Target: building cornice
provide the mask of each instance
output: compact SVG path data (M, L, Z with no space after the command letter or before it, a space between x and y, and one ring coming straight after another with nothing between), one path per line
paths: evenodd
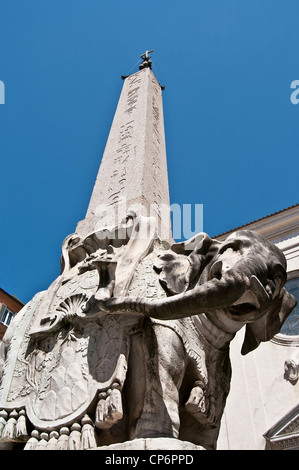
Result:
M268 448L274 450L299 450L299 405L298 405L295 407L273 426L264 434L264 438L266 439Z
M253 230L257 231L264 236L270 241L277 243L297 235L299 232L299 204L295 205L259 219L218 235L214 238L221 240L223 240L232 233L238 230Z

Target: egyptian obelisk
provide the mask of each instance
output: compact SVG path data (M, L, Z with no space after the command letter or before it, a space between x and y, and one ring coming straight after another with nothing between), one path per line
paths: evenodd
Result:
M76 232L69 235L62 243L61 272L47 290L37 293L15 318L8 329L0 353L3 369L0 384L0 447L8 449L20 444L26 450L86 450L118 444L122 447L125 440L144 447L149 428L159 436L164 433L165 417L160 420L159 409L164 408L163 396L157 412L154 403L149 407L144 398L151 402L150 382L145 365L150 362L140 350L148 348L144 341L150 323L138 312L131 315L123 312L116 315L106 312L103 302L128 296L154 299L166 296L159 274L160 253L168 250L168 244L163 241L171 241L170 212L161 87L152 73L149 53L145 52L139 71L125 79L122 91L85 219L78 223ZM159 353L153 348L155 364L159 364ZM156 429L156 421L157 417L162 430ZM165 379L165 387L169 389L169 383Z
M144 216L152 216L156 218L158 237L167 240L171 238L169 193L166 154L162 99L162 90L151 69L150 57L148 51L142 57L143 61L138 72L125 78L123 87L109 135L85 219L78 224L76 233L85 236L103 226L114 226L121 222L128 211L133 210Z

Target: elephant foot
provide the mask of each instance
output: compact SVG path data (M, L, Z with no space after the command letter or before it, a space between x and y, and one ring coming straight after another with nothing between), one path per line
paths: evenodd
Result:
M99 396L99 400L97 405L95 417L95 426L101 429L107 429L111 427L123 417L122 401L121 392L118 388L112 388L104 392L100 392ZM114 385L119 386L119 383Z
M208 400L203 384L198 382L194 384L194 385L190 393L190 395L185 405L186 410L199 422L203 424L214 425L215 423L215 405L213 400Z

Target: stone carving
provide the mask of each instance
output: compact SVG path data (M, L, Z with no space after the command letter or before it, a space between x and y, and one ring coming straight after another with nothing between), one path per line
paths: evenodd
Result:
M131 312L141 313L148 320L146 337L143 341L143 348L148 356L145 362L145 380L149 385L145 392L143 409L136 427L136 437L158 433L169 435L201 445L209 449L215 448L222 414L229 388L231 374L229 358L229 343L239 329L246 325L246 332L241 354L246 354L256 348L263 341L268 341L279 332L284 321L296 304L296 299L283 288L286 278L286 261L281 251L255 232L237 231L224 242L213 240L206 234L200 234L188 242L173 245L172 249L159 255L154 266L160 274L160 280L166 292L165 298L113 298L99 304L107 312ZM151 404L155 403L156 411Z
M172 237L170 219L170 208L163 111L161 86L156 79L150 67L147 67L126 78L118 104L97 177L85 219L79 223L77 229L78 233L88 234L106 225L116 225L126 215L127 211L132 209L144 216L152 216L156 218L158 236L169 241Z
M99 310L96 303L118 293L124 296L140 259L147 255L153 242L155 226L153 218L144 218L131 213L118 227L95 232L82 239L76 233L66 238L62 246L61 274L45 293L39 295L23 309L11 324L4 341L5 349L3 353L4 368L0 391L1 403L4 412L13 412L17 416L10 416L4 425L3 440L20 440L20 435L14 431L16 419L20 409L25 407L27 419L40 433L38 439L35 434L30 441L30 449L34 439L39 441L38 448L48 448L48 440L53 447L54 434L49 441L49 432L63 429L74 423L78 423L87 416L80 432L84 448L96 446L96 438L90 435L95 433L94 425L98 428L108 428L123 417L121 393L126 375L129 349L129 336L136 323L136 315L121 319L119 315L109 316ZM95 419L91 422L87 410L95 403ZM60 436L57 443L67 439ZM65 428L62 435L66 436Z
M295 299L283 288L286 278L286 264L284 256L277 248L255 233L243 231L234 233L224 242L219 242L202 233L187 242L170 245L165 240L171 240L169 200L161 88L151 71L150 50L142 56L141 70L127 79L124 85L86 216L78 225L75 233L68 236L62 244L61 273L45 292L40 292L13 319L0 346L0 446L21 443L25 450L59 450L114 449L120 446L124 449L215 449L221 418L230 386L231 370L229 355L229 345L237 330L244 326L246 330L242 353L247 353L276 334L295 304ZM128 207L138 210L138 214L131 211L122 222L118 223ZM117 224L113 227L102 228L105 224Z
M221 243L201 233L188 242L170 246L156 238L154 219L130 213L119 226L94 232L83 238L76 234L68 236L62 247L61 273L47 291L38 295L15 317L4 339L4 366L0 390L0 435L4 442L27 441L24 449L85 449L159 436L179 439L207 449L215 448L221 419L230 383L229 343L237 330L246 324L246 333L242 353L245 354L276 334L295 303L294 299L283 287L286 277L284 256L277 248L253 232L237 232Z
M284 364L284 378L290 382L290 383L295 384L297 383L299 375L299 367L295 360L293 359L287 359Z

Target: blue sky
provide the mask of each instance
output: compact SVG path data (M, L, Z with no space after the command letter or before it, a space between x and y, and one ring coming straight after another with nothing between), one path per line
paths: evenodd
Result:
M291 103L291 82L299 79L298 45L299 41L299 0L150 0L105 1L99 0L0 0L0 80L5 84L5 104L0 106L0 145L1 165L0 210L2 227L0 237L0 287L27 303L37 291L46 289L59 273L61 245L67 235L74 232L78 221L84 218L123 82L120 76L138 71L138 66L132 69L145 49L153 49L153 72L164 87L163 98L171 203L204 205L204 231L213 236L298 203L299 135L299 106Z

